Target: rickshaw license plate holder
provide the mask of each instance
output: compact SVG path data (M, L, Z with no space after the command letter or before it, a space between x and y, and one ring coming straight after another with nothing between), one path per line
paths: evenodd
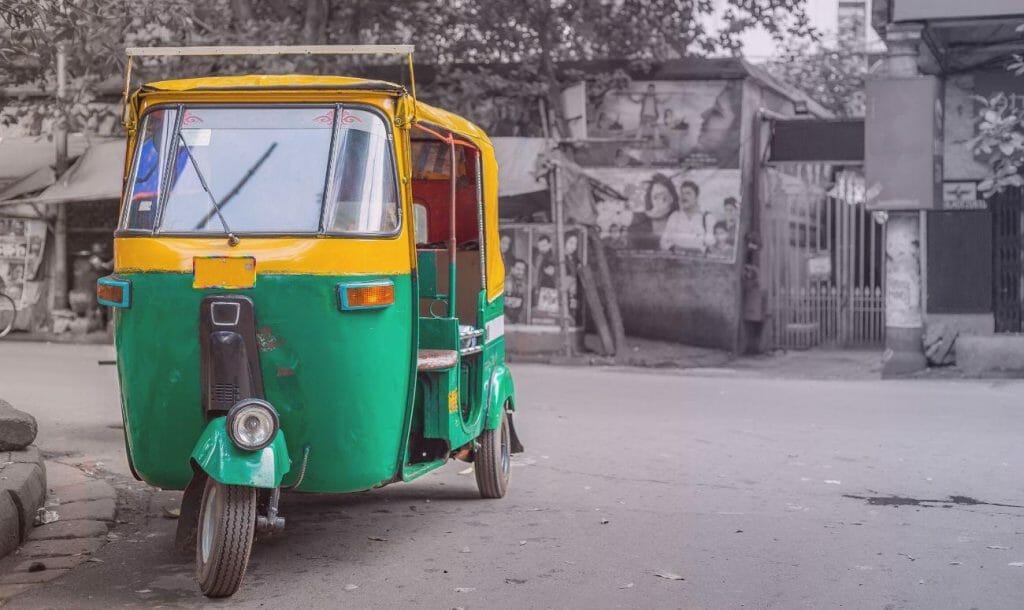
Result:
M198 289L218 288L223 289L248 289L254 286L256 279L256 262L254 257L248 256L238 257L210 256L210 257L193 257L193 288Z

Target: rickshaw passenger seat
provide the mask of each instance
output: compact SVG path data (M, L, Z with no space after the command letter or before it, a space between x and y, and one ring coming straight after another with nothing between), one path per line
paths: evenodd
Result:
M454 350L418 349L417 369L419 372L438 371L454 368L458 362L458 352Z

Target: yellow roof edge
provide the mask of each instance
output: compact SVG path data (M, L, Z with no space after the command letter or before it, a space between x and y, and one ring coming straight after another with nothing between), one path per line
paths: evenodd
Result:
M282 74L278 75L250 74L230 76L213 76L166 80L149 82L142 85L142 91L156 91L179 92L203 90L254 89L321 89L352 88L383 91L393 93L405 92L405 86L384 80L332 75Z

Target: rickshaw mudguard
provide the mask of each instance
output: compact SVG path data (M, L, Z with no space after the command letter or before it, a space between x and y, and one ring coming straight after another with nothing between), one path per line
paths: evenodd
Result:
M191 459L196 467L221 484L246 486L271 489L279 487L283 478L290 470L290 461L283 431L279 429L270 445L257 451L246 451L237 447L229 437L226 426L226 417L217 417L208 423L191 454Z
M515 411L514 398L514 385L511 373L505 363L499 363L494 366L488 388L488 397L485 429L490 430L497 429L500 425L502 408L508 403L508 410Z

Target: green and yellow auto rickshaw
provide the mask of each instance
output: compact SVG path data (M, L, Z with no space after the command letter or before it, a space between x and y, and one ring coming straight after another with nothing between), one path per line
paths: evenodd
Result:
M195 549L197 579L204 595L231 596L241 584L255 534L283 528L278 511L281 491L350 493L415 479L455 458L473 462L480 495L500 499L507 491L511 453L522 451L511 422L515 401L512 378L504 360L503 267L499 249L496 163L492 145L482 130L458 116L416 101L414 93L399 84L339 76L249 75L150 82L126 96L127 158L121 217L115 236L114 271L98 281L98 300L115 311L115 340L128 459L137 478L162 489L184 490L177 542ZM401 52L411 57L411 47L129 49L129 56L309 52Z

